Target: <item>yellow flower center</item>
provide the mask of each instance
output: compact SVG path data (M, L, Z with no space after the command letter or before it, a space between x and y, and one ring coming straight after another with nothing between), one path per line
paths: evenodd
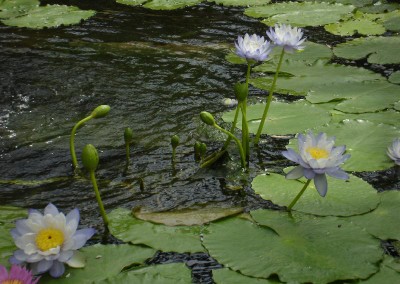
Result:
M316 147L308 147L306 151L315 159L328 158L329 156L329 152L324 149L323 149Z
M64 241L64 236L63 232L57 229L47 228L46 229L42 229L37 235L35 241L38 248L42 251L46 251L61 245Z
M25 283L20 280L12 279L8 279L3 281L2 280L1 284L23 284Z

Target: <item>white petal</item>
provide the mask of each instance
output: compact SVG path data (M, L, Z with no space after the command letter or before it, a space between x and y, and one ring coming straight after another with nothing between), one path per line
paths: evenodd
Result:
M51 203L50 203L45 207L44 211L44 215L51 214L49 215L54 215L54 216L58 214L59 214L59 212L56 206L55 206Z
M75 232L78 226L80 217L79 210L77 209L75 209L73 210L67 214L66 219L66 224L70 233L71 233Z
M83 268L85 265L85 259L84 254L78 251L74 251L74 255L66 262L70 267L77 268Z

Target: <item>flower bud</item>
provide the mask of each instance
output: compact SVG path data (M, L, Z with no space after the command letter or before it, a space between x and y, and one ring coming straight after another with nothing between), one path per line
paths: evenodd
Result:
M171 138L171 144L172 148L176 148L179 144L179 137L177 135L173 135Z
M202 121L208 125L212 126L215 125L215 121L213 115L208 112L204 111L200 113L200 117Z
M124 138L125 144L128 144L132 142L133 136L133 132L131 128L127 127L128 128L125 128L124 134Z
M205 156L205 155L207 151L207 147L205 143L201 143L200 146L200 155L201 157Z
M194 145L194 155L196 160L200 160L201 156L201 145L202 143L198 141L196 141Z
M98 153L95 147L91 144L87 144L83 149L81 158L84 166L88 171L95 171L99 163L99 158Z
M100 118L104 117L108 114L110 110L110 106L108 105L101 105L97 107L96 107L91 114L92 117L95 118Z
M248 96L248 87L246 83L241 83L237 82L234 87L234 90L236 98L239 101L244 101Z

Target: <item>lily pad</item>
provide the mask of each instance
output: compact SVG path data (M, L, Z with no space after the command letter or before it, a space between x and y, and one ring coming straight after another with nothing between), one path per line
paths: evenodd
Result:
M276 23L289 24L300 27L311 26L318 26L336 22L346 15L352 12L355 7L351 5L320 3L315 3L305 2L303 3L291 2L279 3L263 6L251 7L245 10L245 15L256 18L268 18L261 22L270 26Z
M154 265L140 268L121 273L114 277L106 279L107 280L97 282L95 283L112 284L129 283L152 284L182 284L191 283L192 279L191 272L184 263L172 263L170 264Z
M388 80L392 83L396 84L400 84L400 71L399 71L392 73L389 78Z
M366 18L357 18L355 19L351 19L343 22L339 22L330 24L324 26L325 30L333 34L343 36L351 36L355 34L368 35L383 35L386 31L385 27L382 24Z
M380 193L381 198L381 202L377 208L373 211L371 213L358 216L353 216L350 220L361 227L365 228L369 233L383 240L392 239L400 240L400 220L398 214L399 211L400 193L399 191L388 191Z
M269 4L272 1L270 0L206 0L209 2L214 2L217 4L225 6L247 6L245 7L252 6L260 6Z
M216 283L221 284L244 284L242 283L251 284L264 284L281 283L276 281L259 278L257 278L246 276L238 272L232 270L228 268L221 268L223 269L219 269L213 270L213 279Z
M15 221L19 219L26 218L28 214L27 210L22 208L15 207L9 206L0 206L0 231L2 232L0 235L0 264L5 266L9 265L8 259L12 256L14 252L17 248L14 243L14 241L10 233L10 230L15 227Z
M400 44L400 37L392 36L394 37L376 37L358 38L351 41L337 45L333 50L336 56L354 60L362 59L363 58L367 58L368 62L374 64L400 64L400 53L398 52L398 48Z
M380 199L375 189L367 183L361 179L351 175L351 177L349 181L335 179L328 176L328 194L322 199L312 182L293 208L294 210L321 216L350 216L365 213L373 210L378 206ZM253 190L265 200L270 200L274 203L281 206L288 206L304 185L304 183L296 180L286 180L284 176L272 173L268 175L260 175L255 178L252 183Z
M400 31L400 17L395 17L397 18L392 18L385 21L384 24L385 28L388 30L392 31L396 31L396 32Z
M239 218L233 218L214 223L208 226L204 233L203 244L208 250L211 256L227 267L252 277L267 278L273 274L277 274L280 280L284 282L302 283L306 282L315 283L327 283L339 279L351 279L366 278L378 270L375 264L381 260L383 252L380 247L380 242L362 229L336 217L317 217L310 215L284 212L268 210L258 210L250 213L261 226Z
M38 0L6 0L0 2L0 19L4 19L11 18L19 16L26 14L30 10L38 7L40 3Z
M315 128L314 133L324 132L328 134L328 136L336 136L336 145L346 145L346 152L351 154L351 158L345 162L342 166L343 169L349 171L371 171L388 169L393 166L393 162L386 156L387 147L392 143L393 139L400 136L400 130L391 126L383 124L378 124L378 125L368 121L356 120L344 120L342 122ZM297 149L297 139L291 139L288 146L290 148Z
M75 6L55 5L47 5L33 8L28 11L26 15L22 15L18 17L3 19L2 22L7 25L19 27L23 27L35 29L40 29L46 27L57 27L61 25L67 25L76 24L83 20L87 19L94 15L96 11L90 10L81 10Z
M365 5L364 7L360 7L359 10L360 11L366 13L387 13L393 11L394 11L400 8L400 5L395 3L387 3L387 1L378 1L374 3L370 3L374 5ZM359 0L362 1L364 0Z
M40 283L96 283L107 278L118 275L125 267L133 265L139 265L144 263L144 261L150 258L156 253L154 249L126 244L118 245L104 245L96 244L96 245L85 247L80 250L86 258L86 264L84 268L79 269L67 267L64 275L60 278L54 279L47 275L43 276L40 281Z
M319 126L329 122L331 118L329 112L326 110L319 108L308 103L303 100L292 103L272 102L269 111L262 133L278 135L293 134L303 131L311 127ZM249 123L249 132L256 133L260 123L265 106L265 104L256 104L247 106L247 119ZM224 113L222 117L225 122L232 122L236 111L229 111L231 112ZM236 126L241 127L241 115Z
M149 221L156 223L160 223L169 226L180 226L185 225L187 226L200 225L232 215L235 215L243 212L243 208L235 207L236 208L207 207L202 208L194 209L186 209L173 211L157 212L149 212L142 208L133 211L133 215L137 218L142 220Z
M143 244L154 248L158 250L166 251L185 252L200 252L205 250L201 245L200 236L201 227L197 226L178 226L172 227L148 222L137 219L133 216L131 211L123 208L119 208L112 211L108 216L110 220L110 232L116 237L126 242L130 242L134 244Z
M399 126L400 116L400 112L398 111L393 110L389 110L387 111L378 112L372 113L367 113L355 114L345 113L338 111L333 111L332 114L332 122L339 122L347 119L352 120L365 120L378 124L382 123L390 125L397 127Z
M382 262L380 270L375 274L366 280L362 281L359 282L362 283L368 283L372 284L381 283L399 283L400 281L400 273L390 267L390 262L389 258L393 258L386 255L385 256L384 261Z
M202 0L153 0L145 3L143 6L149 9L158 10L173 10L190 6L193 6L198 4L202 2Z
M135 6L141 5L147 2L149 0L116 0L116 2L122 4L126 5Z

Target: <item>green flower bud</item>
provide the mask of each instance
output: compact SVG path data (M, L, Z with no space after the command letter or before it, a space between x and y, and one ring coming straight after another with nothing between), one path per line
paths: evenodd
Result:
M248 87L246 83L241 83L237 82L234 87L234 90L236 98L239 101L244 101L248 96Z
M99 163L99 158L98 153L95 147L91 144L87 144L83 149L81 158L84 166L88 171L95 171Z
M200 160L201 156L201 143L198 141L196 141L194 145L194 155L196 160Z
M131 128L127 127L126 129L125 127L124 136L124 140L126 144L128 144L132 142L133 136L133 132Z
M110 106L108 105L101 105L97 107L93 110L93 111L90 116L94 118L100 118L104 117L108 114L110 110Z
M207 151L207 147L205 143L201 143L200 146L200 155L203 156L205 155Z
M200 117L202 121L208 125L212 126L215 125L215 121L213 115L208 112L204 111L200 113Z
M179 144L180 140L179 142L179 137L177 135L173 135L171 138L171 142L172 148L176 148Z

